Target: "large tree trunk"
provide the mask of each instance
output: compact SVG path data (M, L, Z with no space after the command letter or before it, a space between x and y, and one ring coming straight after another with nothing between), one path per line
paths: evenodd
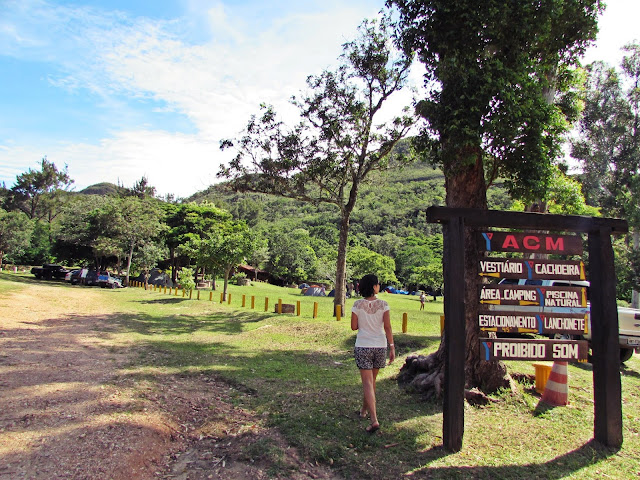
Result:
M350 212L348 213L343 213L340 226L338 251L336 269L336 278L334 304L334 314L335 316L337 306L340 305L343 317L345 315L344 308L345 308L346 296L345 290L346 286L346 259L348 238L350 223Z
M228 283L229 275L231 271L232 267L230 265L229 267L225 267L223 271L223 283L224 281L223 290L223 300L226 301L227 299L227 295Z
M633 289L632 294L632 308L636 308L636 309L640 308L640 295L637 289ZM637 252L640 248L640 232L636 229L633 233L633 250Z
M468 391L475 387L490 392L510 385L509 378L506 372L506 368L502 362L486 362L481 360L479 339L480 333L478 322L478 263L477 246L474 233L466 228L465 235L465 321L466 325L465 340L465 387ZM475 154L476 161L472 163L455 162L459 164L455 168L445 169L447 197L446 202L448 207L487 209L486 190L480 147ZM399 383L423 394L427 397L441 396L444 379L445 362L444 341L441 342L437 351L428 356L409 356L397 379ZM469 156L470 152L466 151L464 155ZM445 246L448 241L445 236Z

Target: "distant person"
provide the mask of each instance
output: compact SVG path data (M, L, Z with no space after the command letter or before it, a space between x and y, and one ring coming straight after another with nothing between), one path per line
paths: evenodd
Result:
M358 331L355 344L354 353L356 364L359 369L363 388L363 403L358 413L361 419L370 416L370 423L366 428L366 432L373 433L380 428L376 408L375 384L379 369L385 367L387 354L387 343L389 347L389 364L395 360L395 350L390 319L390 310L387 302L376 297L380 290L380 285L376 275L371 274L363 277L359 285L360 291L363 298L355 301L352 308L351 323L352 330Z
M421 291L420 297L420 310L424 310L425 303L426 299L427 298L425 293L423 292L425 291Z

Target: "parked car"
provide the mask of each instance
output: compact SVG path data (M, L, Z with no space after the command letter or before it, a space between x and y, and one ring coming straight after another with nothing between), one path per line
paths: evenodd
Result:
M98 277L97 284L103 288L122 288L123 286L121 281L119 277L113 276L109 271L102 271Z
M620 356L621 362L625 362L633 356L634 351L640 354L640 310L622 307L618 307L618 317ZM561 287L582 287L586 288L588 302L590 284L588 281L568 280L546 280L524 279L504 279L499 282L502 285L550 286ZM490 310L499 310L503 311L507 310L552 312L589 314L589 306L585 307L542 307L516 306L492 305ZM587 332L583 335L573 335L569 337L577 341L582 339L591 341L591 332L590 317L589 315ZM556 339L562 336L556 335Z
M38 279L45 279L50 280L55 279L64 280L66 275L70 271L58 264L45 264L41 267L33 267L30 272Z
M81 271L82 270L77 269L69 271L67 274L66 274L64 279L68 282L73 283L73 281L72 281L74 276L76 277L80 275Z
M84 284L88 286L99 286L103 288L122 288L123 285L120 279L109 272L105 270L89 270L86 275L84 279Z
M83 284L87 273L89 269L80 269L74 270L69 274L64 279L73 285Z

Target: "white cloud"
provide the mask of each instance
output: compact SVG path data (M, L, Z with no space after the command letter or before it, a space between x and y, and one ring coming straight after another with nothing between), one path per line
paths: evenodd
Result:
M363 9L344 5L312 15L281 10L280 16L265 20L245 18L247 10L237 10L233 4L219 2L206 10L191 10L190 15L206 17L210 31L198 44L189 43L181 33L186 26L202 20L197 18L184 18L171 21L154 21L143 18L127 18L123 14L82 7L61 7L38 1L12 5L14 23L0 23L0 40L12 34L13 39L1 53L55 63L64 74L50 77L54 85L79 93L89 91L101 98L101 105L116 114L107 121L110 134L94 144L75 139L71 134L54 145L40 143L37 132L29 147L7 143L0 150L0 164L12 166L0 170L3 178L11 178L4 173L22 172L45 154L59 166L66 163L79 188L103 181L118 181L129 186L144 174L160 192L186 196L213 183L222 155L217 148L220 139L237 135L262 102L274 104L280 112L292 112L287 100L303 88L306 77L335 62L343 43L351 37L364 17L373 15L379 8L378 4L363 14ZM196 133L189 134L160 130L152 131L142 125L130 130L122 129L122 119L130 117L127 110L139 107L123 99L151 98L162 105L155 110L172 111L189 119ZM12 24L21 27L11 32Z
M195 135L175 134L162 131L141 130L121 132L96 144L77 143L58 144L49 148L46 152L47 159L63 169L66 163L71 178L75 180L74 189L78 191L92 184L103 182L109 182L130 187L144 175L160 194L171 193L181 197L187 197L199 190L203 190L216 181L216 174L222 161L217 142L201 138ZM39 169L39 160L46 154L36 148L2 146L0 150L1 165L0 176L7 178L13 178L29 168ZM19 169L8 165L20 165L22 158L37 159L28 165L22 165Z

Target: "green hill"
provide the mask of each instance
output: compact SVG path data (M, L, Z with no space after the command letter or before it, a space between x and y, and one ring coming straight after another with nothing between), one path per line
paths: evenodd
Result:
M445 204L444 176L441 171L423 163L416 163L409 166L376 173L362 186L356 207L351 218L351 243L365 246L379 253L389 254L389 247L378 246L381 237L394 244L402 245L404 239L411 236L420 237L427 236L440 231L439 226L427 223L425 213L428 206ZM339 219L338 207L330 204L314 205L272 195L232 192L226 183L221 183L197 193L185 200L199 203L206 200L229 211L237 218L246 220L251 226L266 228L285 223L292 228L305 228L314 236L320 237L330 243L337 243ZM499 185L489 191L490 208L508 208L511 201L503 187Z

